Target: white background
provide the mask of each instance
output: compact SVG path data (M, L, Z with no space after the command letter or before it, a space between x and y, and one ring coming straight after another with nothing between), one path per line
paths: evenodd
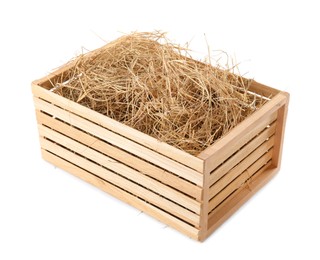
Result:
M0 201L0 259L142 259L235 259L320 259L320 214L319 129L320 77L319 68L320 54L319 27L320 23L318 1L159 1L39 1L1 1L0 6L0 71L1 75L0 106L1 110ZM193 39L191 47L202 52L206 51L204 32L212 49L222 49L235 56L242 71L260 82L289 92L291 96L282 167L278 175L208 239L203 243L196 242L93 187L45 162L41 159L30 84L32 80L41 77L81 52L81 46L93 49L119 36L120 32L149 31L156 29L168 31L170 39L182 44Z

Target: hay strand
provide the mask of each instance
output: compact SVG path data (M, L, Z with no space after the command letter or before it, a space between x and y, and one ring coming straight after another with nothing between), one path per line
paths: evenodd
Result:
M158 32L150 33L134 33L123 36L99 49L80 56L76 58L75 65L69 72L68 81L58 83L54 92L83 105L167 143L194 155L200 152L220 138L257 109L265 101L247 91L251 81L218 67L192 59L189 50L170 42L164 33Z

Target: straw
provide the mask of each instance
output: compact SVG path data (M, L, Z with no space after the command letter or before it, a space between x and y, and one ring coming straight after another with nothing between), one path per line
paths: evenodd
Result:
M196 155L212 144L241 122L263 104L264 100L248 91L251 81L235 74L231 73L230 69L224 69L192 59L189 50L178 45L171 43L162 32L134 33L123 36L99 49L77 57L75 61L75 65L69 72L68 81L58 83L55 92L67 98L92 109L191 154Z

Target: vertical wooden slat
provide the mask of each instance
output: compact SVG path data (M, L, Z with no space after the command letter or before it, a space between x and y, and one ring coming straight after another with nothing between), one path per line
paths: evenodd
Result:
M206 166L206 162L204 160L204 168L203 181L203 185L202 190L203 188L202 199L202 205L200 215L200 226L199 237L199 241L204 241L206 238L207 231L208 229L208 225L209 201L209 193L210 181L209 183L210 172Z
M276 128L275 133L275 138L274 151L272 159L272 163L275 167L279 168L281 164L282 153L284 137L286 120L288 109L289 97L289 93L283 92L279 93L281 94L285 100L285 102L283 106L278 110L278 115Z

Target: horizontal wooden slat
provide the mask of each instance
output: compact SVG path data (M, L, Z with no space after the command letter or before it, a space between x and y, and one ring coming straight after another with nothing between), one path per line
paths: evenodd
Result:
M211 186L209 190L209 198L211 198L217 194L233 180L246 169L265 153L273 146L274 142L274 136L272 136L269 140L265 142L261 145L241 162L233 168L225 175Z
M263 167L251 178L251 182L247 185L243 185L241 188L236 191L226 200L221 204L213 211L209 215L207 237L223 223L227 219L248 200L263 186L279 171L275 168L269 168L268 164Z
M231 194L240 187L249 179L262 167L267 164L269 165L267 167L271 165L271 160L273 152L272 148L271 150L264 155L260 158L253 164L249 167L240 175L235 179L233 181L214 197L210 200L209 205L209 209L210 211L217 207L217 206Z
M203 183L203 174L196 171L153 151L130 140L122 136L108 130L79 116L62 109L56 106L38 98L34 98L35 107L39 110L44 111L85 131L106 141L139 157L144 159L169 171L174 173L179 176L196 184L202 187Z
M167 225L172 227L194 239L198 239L199 230L195 228L167 213L156 207L121 189L98 177L85 170L74 165L42 149L42 155L44 159L62 169L70 173L95 186L117 198L127 203L157 219L161 221Z
M55 154L60 157L64 158L68 161L88 171L93 173L99 177L115 185L124 189L131 193L172 214L184 220L189 223L197 226L199 223L199 217L197 214L193 213L174 203L163 197L158 195L151 191L129 180L128 180L113 172L104 168L97 164L92 162L87 159L76 154L48 140L41 137L40 140L42 148Z
M242 122L222 138L199 154L199 158L205 160L205 168L211 171L221 164L225 159L229 157L237 150L250 140L258 133L262 131L265 127L276 119L277 115L277 110L286 102L286 98L282 94L278 94L274 97L255 112L249 117Z
M249 91L251 91L262 96L267 97L273 96L277 95L280 91L271 87L264 85L253 80L249 87Z
M212 172L210 178L210 183L214 183L215 182L223 176L231 169L242 160L247 156L260 145L269 137L273 135L275 132L276 123L274 122L270 127L265 129L257 136L249 142L226 161Z
M199 172L203 173L203 160L200 159L186 152L169 145L156 139L137 130L125 125L99 113L63 97L49 91L36 84L32 85L33 94L37 97L39 97L55 104L56 105L66 109L71 112L96 123L97 124L102 126L125 137L153 150L160 154L164 155L177 161Z
M41 112L37 110L36 113L38 122L47 126L82 143L111 157L135 169L172 187L200 201L202 193L202 189L194 184L181 178L141 159L127 152L109 144L95 137L77 129L67 124Z
M95 150L57 132L49 128L42 125L38 125L40 135L48 138L53 141L58 143L79 154L107 168L153 191L194 212L200 215L200 202L197 201L155 180L127 166L122 163L111 158Z
M36 80L32 82L32 86L35 85L40 85L48 90L52 88L56 83L57 82L62 82L65 80L67 80L66 77L69 73L70 69L75 65L75 60L71 61L69 61L69 62L55 69L56 70L52 72L46 76L40 79Z

